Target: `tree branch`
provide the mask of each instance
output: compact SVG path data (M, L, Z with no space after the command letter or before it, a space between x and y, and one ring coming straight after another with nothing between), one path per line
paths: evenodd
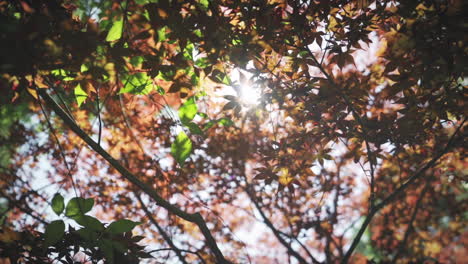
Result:
M279 230L278 231L278 232L286 237L287 237L292 240L296 241L307 254L309 257L313 262L314 263L320 263L311 253L308 249L298 238L294 236L283 232Z
M205 238L207 245L215 256L217 263L232 263L225 259L214 238L208 228L203 218L200 213L187 213L176 206L170 203L163 198L151 187L141 181L133 174L124 167L99 145L92 139L76 124L73 121L61 108L47 93L44 89L38 89L38 93L45 101L48 106L51 107L67 126L83 140L96 152L101 156L126 179L135 185L154 200L158 205L187 221L197 224L197 225Z
M418 179L422 177L427 170L433 167L442 156L448 152L455 140L456 136L463 126L466 120L465 118L461 123L449 140L443 150L441 151L420 169L403 184L381 202L374 207L372 207L369 213L365 219L361 227L341 262L343 264L348 263L349 260L353 252L359 243L361 238L367 227L370 222L376 213L398 197L401 194Z
M260 214L264 222L271 230L280 243L287 249L289 253L297 259L299 263L304 264L308 263L307 262L298 252L293 249L292 248L286 240L282 237L280 232L276 229L272 223L264 213L262 209L249 189L249 185L248 187L247 185L246 192L253 203Z
M170 247L175 253L179 259L183 264L187 264L187 263L179 248L174 244L172 240L169 236L164 230L157 222L152 215L149 210L144 203L141 198L140 195L135 192L134 193L134 194L138 200L143 210L149 219L152 224L158 229L158 231Z
M194 251L186 250L181 249L180 251L183 252L196 255L201 261L204 264L206 264L206 262L201 256L198 252ZM159 248L161 249L156 249L149 252L147 253L152 253L162 251L170 251L174 249L170 248Z
M400 243L400 245L396 254L392 262L392 263L396 263L399 257L403 252L406 246L407 241L411 232L412 232L413 228L413 223L416 217L421 205L423 199L430 186L430 182L428 182L422 191L416 203L415 208L412 215L407 227L403 240Z
M375 185L374 181L375 171L375 165L374 160L375 162L374 156L373 158L372 153L368 139L368 133L363 121L357 111L352 102L344 92L340 88L336 83L333 77L328 73L309 48L305 46L305 49L309 54L316 65L314 66L318 67L320 71L325 77L332 87L345 102L349 109L350 109L353 116L360 126L362 131L367 152L367 155L369 162L371 177L370 183L371 195L370 199L371 207L373 206L374 198L373 200Z

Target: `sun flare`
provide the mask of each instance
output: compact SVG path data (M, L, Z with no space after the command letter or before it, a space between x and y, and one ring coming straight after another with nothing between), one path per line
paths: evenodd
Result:
M261 90L258 84L255 83L249 73L245 73L238 69L236 69L233 73L231 77L234 82L238 84L236 91L238 94L240 101L245 105L249 107L259 105L261 98Z
M241 102L249 106L254 106L260 104L261 94L259 87L256 87L252 85L246 84L241 84L240 89L240 98Z

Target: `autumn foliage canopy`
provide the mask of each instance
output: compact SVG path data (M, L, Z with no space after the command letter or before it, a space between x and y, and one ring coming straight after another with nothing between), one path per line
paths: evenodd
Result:
M461 0L391 1L291 0L0 0L0 263L461 263L468 258L468 215L466 138L468 47L466 4Z

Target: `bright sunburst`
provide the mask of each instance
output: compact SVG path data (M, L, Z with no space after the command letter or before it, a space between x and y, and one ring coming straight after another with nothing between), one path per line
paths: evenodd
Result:
M245 73L237 68L233 73L231 77L234 82L238 84L238 85L235 89L239 97L241 102L247 106L254 106L259 104L261 99L261 90L259 86L254 82L253 83L251 76L247 73Z

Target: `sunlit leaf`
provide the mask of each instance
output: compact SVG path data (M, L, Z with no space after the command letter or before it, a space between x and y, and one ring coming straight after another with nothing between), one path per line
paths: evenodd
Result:
M86 199L80 197L76 197L71 199L68 203L66 207L65 214L68 217L73 217L79 215L85 214L91 210L94 204L94 199L90 198Z
M209 6L209 0L198 0L199 3L201 7L205 10L207 10Z
M166 31L167 27L163 27L158 30L157 31L158 41L161 41L162 42L166 40L167 39L166 35Z
M203 132L200 127L196 124L192 122L187 123L183 124L188 128L189 128L190 132L193 134L199 135L203 135Z
M107 35L106 40L106 41L110 42L115 41L121 38L122 37L123 29L123 23L124 25L123 19L119 19L121 20L114 21L112 26Z
M224 117L225 118L218 119L217 122L222 125L225 126L230 126L234 125L234 123L231 119Z
M197 113L198 108L194 97L191 97L179 108L178 113L180 119L183 124L187 124L191 121L192 121L195 116Z
M189 156L192 151L192 142L184 132L180 132L171 146L171 153L172 155L181 167L183 166L185 161Z
M78 104L78 106L81 106L82 104L88 97L87 93L83 90L80 84L78 84L75 88L74 90L75 98Z
M278 175L278 181L281 185L285 186L290 184L294 179L290 174L288 168L284 167L280 169Z
M119 93L129 93L141 95L145 95L150 93L153 90L154 86L152 81L147 74L148 73L142 72L138 72L127 77L126 82L125 80L124 85L125 86L120 89Z

